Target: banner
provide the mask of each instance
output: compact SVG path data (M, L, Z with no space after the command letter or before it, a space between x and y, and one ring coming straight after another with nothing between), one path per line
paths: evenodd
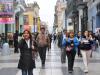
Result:
M13 17L14 11L13 4L13 0L0 0L0 24L11 24L15 22Z
M0 18L0 24L13 24L15 22L14 18Z
M13 4L13 0L0 0L0 15L13 15L14 11Z

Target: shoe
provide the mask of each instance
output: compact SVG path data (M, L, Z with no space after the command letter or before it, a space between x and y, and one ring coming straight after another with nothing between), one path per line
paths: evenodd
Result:
M62 64L65 64L67 62L65 61L61 61Z
M45 64L42 63L42 68L44 69L45 68Z
M71 73L74 71L70 70L67 72Z
M42 65L42 69L45 69L45 65Z
M73 69L67 71L70 73L74 72L73 71Z
M87 73L88 73L88 69L85 69L84 72Z
M78 54L78 57L82 57L81 53L79 56Z

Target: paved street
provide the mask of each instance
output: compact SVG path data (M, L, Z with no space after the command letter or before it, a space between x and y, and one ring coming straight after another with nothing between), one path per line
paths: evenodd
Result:
M51 51L47 52L46 68L44 69L41 68L41 64L39 56L36 60L36 69L33 70L34 75L86 75L84 72L83 71L83 63L82 58L78 58L76 54L76 58L74 68L74 72L71 74L68 73L67 68L67 61L66 64L61 64L60 59L60 49L58 49L58 47L54 44L52 44L52 48ZM17 69L18 60L19 58L19 54L13 54L13 49L10 51L12 51L11 55L7 56L1 56L0 54L0 75L21 75L21 71ZM100 52L98 51L99 52L94 52L93 54L93 58L91 58L89 66L89 73L87 75L96 75L100 75L100 68L99 70L100 66ZM67 57L66 58L67 60Z

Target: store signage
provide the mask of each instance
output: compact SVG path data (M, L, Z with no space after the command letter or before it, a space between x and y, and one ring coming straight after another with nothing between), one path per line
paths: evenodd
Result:
M0 0L0 24L11 24L15 22L13 16L14 13L13 0Z

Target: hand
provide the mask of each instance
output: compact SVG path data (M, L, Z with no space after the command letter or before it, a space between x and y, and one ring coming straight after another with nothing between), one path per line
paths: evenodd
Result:
M81 44L85 42L81 41Z
M32 49L34 49L34 46L32 46Z
M74 46L74 44L71 44L71 46Z

